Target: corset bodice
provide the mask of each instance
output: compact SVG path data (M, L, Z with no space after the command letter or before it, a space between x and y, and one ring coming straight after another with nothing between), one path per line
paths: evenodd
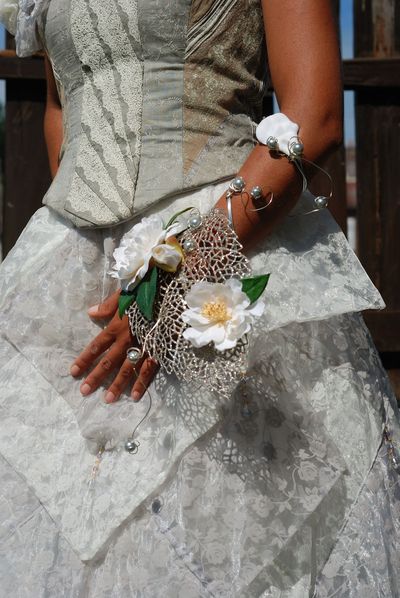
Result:
M60 169L43 201L80 226L107 226L129 219L165 197L234 175L255 144L254 125L260 118L266 71L265 42L260 0L51 0L41 18L41 37L54 69L64 111L64 139Z

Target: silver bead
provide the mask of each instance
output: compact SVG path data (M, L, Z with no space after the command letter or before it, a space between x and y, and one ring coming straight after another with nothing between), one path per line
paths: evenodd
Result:
M196 214L192 216L189 219L188 223L190 228L195 229L199 228L201 226L202 222L202 218L200 214Z
M244 177L239 176L234 178L231 184L232 187L235 192L242 192L245 186L245 182L243 178Z
M262 198L262 189L260 186L256 186L252 188L250 192L250 195L253 200L258 200Z
M136 365L138 363L142 356L142 352L139 348L133 347L132 347L127 350L127 358L132 365Z
M266 143L267 147L271 150L277 150L279 146L277 137L271 136L267 138Z
M137 453L139 445L132 439L128 439L125 443L125 449L128 453L133 454Z
M321 209L326 208L328 205L328 198L324 196L319 196L315 198L314 201L316 208Z
M182 246L185 253L189 253L193 251L195 249L196 245L193 239L186 239L185 241L184 239Z
M299 141L294 141L290 146L290 151L293 155L298 157L302 155L304 150L304 145Z

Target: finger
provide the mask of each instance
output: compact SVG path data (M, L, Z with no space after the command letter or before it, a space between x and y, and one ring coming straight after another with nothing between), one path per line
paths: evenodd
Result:
M148 388L150 384L154 378L159 366L158 367L158 363L150 358L146 358L143 363L139 371L139 374L136 381L133 386L131 395L134 401L139 401L142 397Z
M111 318L115 313L117 311L120 292L116 291L100 304L93 306L89 308L88 313L92 318L97 319L102 319Z
M115 335L107 329L100 332L75 360L72 365L70 371L71 375L76 377L87 371L97 358L112 345L115 340Z
M135 366L127 359L125 359L116 377L111 385L105 394L104 399L105 403L111 403L117 401L120 397L121 394L129 384L132 379L137 379L137 372L140 368L143 362L143 359Z
M130 344L114 343L110 349L101 359L94 369L89 374L83 382L80 388L80 391L83 396L87 396L96 390L102 383L115 369L120 368L126 357L126 350Z

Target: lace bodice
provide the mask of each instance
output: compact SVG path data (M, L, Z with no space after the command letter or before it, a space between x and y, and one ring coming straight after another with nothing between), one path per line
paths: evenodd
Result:
M64 118L64 138L61 166L43 201L78 225L85 227L112 225L130 218L166 196L232 176L242 164L255 143L254 124L260 119L266 69L264 34L260 0L113 0L1 0L0 19L16 36L18 54L26 56L43 45L52 63L63 106Z

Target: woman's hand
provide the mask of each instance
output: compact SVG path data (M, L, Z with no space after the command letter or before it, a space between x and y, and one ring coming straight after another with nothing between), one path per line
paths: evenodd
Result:
M116 376L104 396L104 401L109 404L117 400L121 394L130 383L134 382L131 393L133 400L138 401L143 395L157 372L158 366L151 358L145 356L134 368L126 357L126 351L133 344L127 315L120 319L118 313L118 304L119 292L117 291L110 296L106 301L89 309L88 314L95 320L111 319L109 323L105 329L97 335L72 364L70 372L72 376L77 377L87 372L98 358L102 356L100 360L83 381L80 389L82 396L87 396L94 392L109 375L113 371L117 371Z

